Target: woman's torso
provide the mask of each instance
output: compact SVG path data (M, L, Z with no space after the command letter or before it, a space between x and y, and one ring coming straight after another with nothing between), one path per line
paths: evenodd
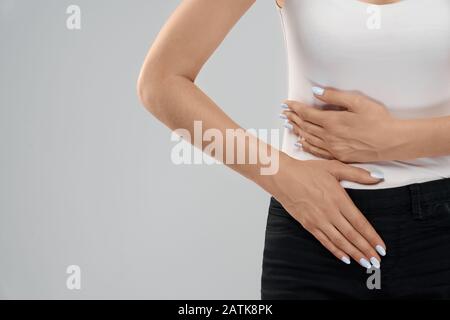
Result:
M357 90L385 104L392 114L400 118L423 118L450 115L450 0L407 0L385 5L373 5L356 0L286 0L284 6L280 11L282 20L287 52L289 92L288 99L301 101L313 105L319 102L312 97L311 85L328 86L343 90ZM352 165L368 169L378 169L384 173L385 179L382 183L372 186L343 181L343 187L362 189L387 188L450 177L450 155L441 157L423 158L407 161L387 161ZM284 136L282 150L291 156L300 160L319 159L293 146L298 138L286 129Z

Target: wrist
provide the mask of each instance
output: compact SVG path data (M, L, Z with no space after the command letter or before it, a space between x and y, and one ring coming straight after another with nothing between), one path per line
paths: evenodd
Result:
M400 155L409 138L407 133L408 131L408 124L405 120L393 118L389 121L385 121L380 127L379 126L381 139L379 139L380 145L376 161L382 161L399 160L398 157Z
M395 160L402 160L406 155L408 146L409 146L414 135L412 127L413 125L412 120L402 119L393 119L387 123L387 125L382 129L383 135L383 140L382 142L383 146L380 151L378 160L382 161Z
M279 154L277 168L277 170L267 175L260 174L252 180L269 193L275 197L278 197L282 191L282 181L284 176L285 176L292 166L292 162L295 160L283 152L276 150Z

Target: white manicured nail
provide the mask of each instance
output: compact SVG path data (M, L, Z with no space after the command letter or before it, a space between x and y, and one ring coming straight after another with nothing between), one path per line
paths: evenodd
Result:
M347 257L345 256L341 258L341 262L342 260L346 265L347 263L347 265L351 263L350 259Z
M375 248L378 253L382 256L385 256L386 255L386 251L384 247L380 245L377 245Z
M281 114L278 116L282 119L287 119L287 116L285 114Z
M290 130L293 130L293 125L291 123L287 122L284 124L284 127Z
M370 269L372 266L369 261L368 262L365 258L361 258L359 261L360 264L364 267L368 269Z
M370 174L371 176L371 177L381 180L385 179L384 178L384 173L380 171L375 169L376 170L371 170Z
M324 94L325 90L322 88L315 86L313 88L312 86L312 91L315 95L322 96Z
M371 256L370 261L375 268L378 269L380 268L380 262L374 257L372 257Z
M284 109L288 110L289 108L290 107L286 104L282 104L279 106L283 109Z

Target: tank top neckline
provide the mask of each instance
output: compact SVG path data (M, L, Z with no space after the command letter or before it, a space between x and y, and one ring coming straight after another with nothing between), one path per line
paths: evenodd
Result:
M390 9L400 7L400 6L414 2L416 0L402 0L391 3L385 4L376 4L365 2L361 0L316 0L319 1L333 1L352 6L373 6L378 7L384 9ZM283 7L279 7L277 3L276 6L278 10L283 11L286 7L288 5L289 1L296 1L294 0L286 0L284 5Z

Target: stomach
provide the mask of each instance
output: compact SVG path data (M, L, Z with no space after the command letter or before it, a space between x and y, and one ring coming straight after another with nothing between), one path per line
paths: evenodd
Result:
M391 88L380 86L374 81L372 87L367 80L360 81L348 73L345 81L331 81L322 77L314 81L297 77L291 78L289 89L288 99L301 101L315 107L322 105L311 93L311 86L316 85L327 87L332 87L344 90L354 90L355 88L373 98L384 103L392 114L400 119L450 116L450 102L448 85L449 81L440 85L426 87L422 86L421 90L416 89L413 102L407 91L397 94L393 94ZM415 183L419 183L446 178L450 178L450 155L446 156L411 159L407 161L383 161L363 163L350 163L350 165L362 168L369 171L374 170L383 171L385 180L375 185L364 185L349 181L341 181L341 185L345 188L356 189L382 189L403 186ZM283 135L282 151L294 158L300 160L323 160L295 146L298 137L285 127Z
M350 0L332 1L295 0L287 1L280 13L281 17L287 58L288 92L288 99L300 101L313 107L321 106L319 102L312 94L311 87L315 85L343 90L356 90L384 104L391 114L401 119L450 116L450 6L448 0L422 1L402 1L400 5L383 7L383 27L376 30L368 29L365 22L367 18L366 5L357 4ZM369 170L376 169L384 172L385 180L377 185L364 185L342 180L343 187L359 189L374 189L395 187L450 177L450 155L439 157L412 159L408 161L386 161L350 164ZM298 138L285 128L282 150L292 157L301 160L319 159L294 146Z

